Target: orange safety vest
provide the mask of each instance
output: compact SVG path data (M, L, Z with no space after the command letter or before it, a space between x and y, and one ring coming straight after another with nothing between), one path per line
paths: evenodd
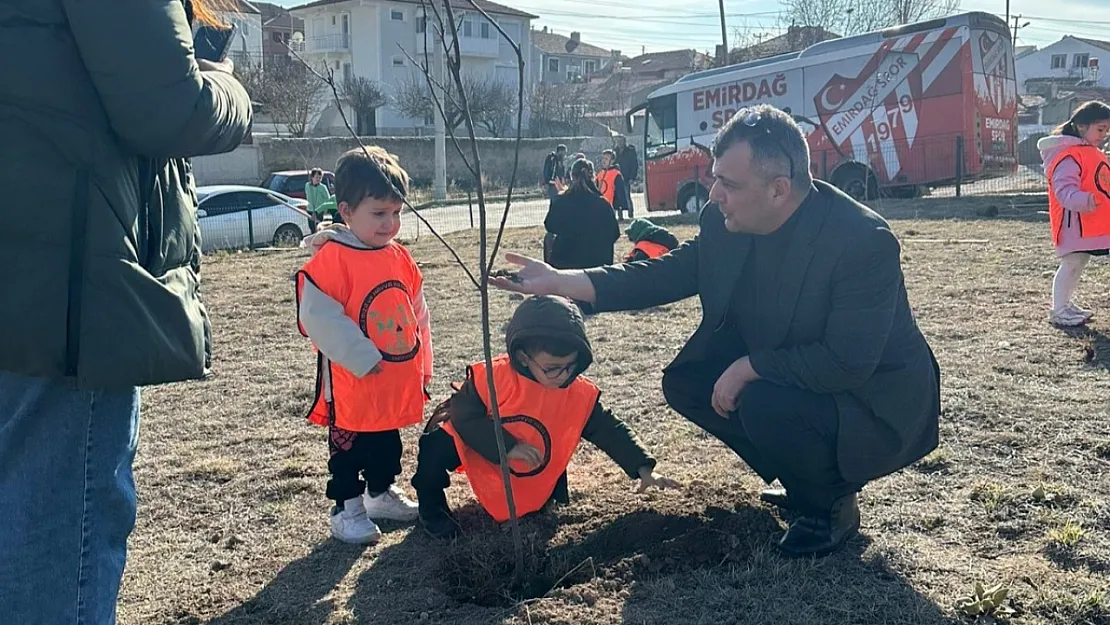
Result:
M637 249L645 254L651 259L660 257L670 252L672 250L661 244L649 241L640 241L635 244L633 250L625 259L630 260Z
M1048 196L1050 222L1054 244L1059 245L1066 217L1064 208L1055 195L1052 179L1056 168L1066 158L1073 158L1080 168L1080 190L1095 196L1095 211L1088 213L1077 213L1073 216L1078 219L1081 237L1096 237L1110 235L1110 162L1105 153L1095 146L1087 144L1073 146L1063 151L1052 163L1048 172L1049 188Z
M309 281L324 293L342 304L346 315L357 323L365 336L373 342L382 355L381 372L359 378L319 353L315 399L307 419L319 425L331 425L357 432L387 431L421 423L426 399L423 387L423 361L427 351L421 343L413 302L422 287L422 276L412 257L404 247L394 242L378 250L356 248L330 240L297 273L298 310L305 281ZM308 335L298 322L301 334Z
M539 466L530 470L517 461L510 461L510 480L518 517L540 510L549 499L560 477L565 471L581 439L582 431L597 402L600 392L597 385L580 375L566 388L549 388L520 374L513 369L509 356L503 355L493 359L493 370L499 412L505 430L518 440L531 445L541 452L543 460ZM461 470L466 472L472 489L478 501L497 522L504 522L510 518L499 464L489 462L476 451L466 446L448 421L443 426L453 437L461 462ZM484 404L490 405L485 363L477 363L470 366L467 373Z
M620 174L619 169L615 168L609 168L599 171L596 175L596 184L603 197L605 197L611 206L614 206L615 194L615 183L617 178Z

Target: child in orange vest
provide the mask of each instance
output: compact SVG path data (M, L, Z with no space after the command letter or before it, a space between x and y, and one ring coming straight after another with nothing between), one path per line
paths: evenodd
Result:
M524 301L515 312L506 332L507 353L494 359L492 372L518 517L541 510L551 500L567 503L566 469L581 439L590 440L618 463L629 477L640 480L640 489L676 487L676 482L653 472L656 463L625 424L600 404L598 386L582 375L594 359L581 313L568 299L541 295ZM470 365L466 379L454 395L437 408L421 439L416 472L411 483L417 491L421 524L433 537L450 538L458 534L458 526L449 509L445 494L451 471L465 471L474 494L486 511L499 523L509 519L491 414L485 362Z
M615 151L607 149L601 153L600 164L601 168L596 175L596 184L603 197L607 200L615 212L618 220L622 218L623 212L627 211L630 219L633 217L630 196L626 180L617 165Z
M432 377L432 349L429 316L424 297L422 274L408 251L393 240L399 231L402 202L409 189L409 177L394 157L378 147L350 150L339 159L335 172L335 199L345 225L335 224L305 240L315 253L297 274L297 307L300 330L312 340L319 353L315 398L308 420L329 428L329 480L325 494L336 503L331 513L331 535L342 542L368 544L381 538L375 519L415 520L418 507L393 483L401 471L402 444L399 429L422 422L427 395L425 390Z
M1056 129L1052 136L1043 138L1037 143L1044 163L1044 171L1049 180L1049 212L1053 242L1061 262L1053 280L1050 322L1059 326L1070 327L1084 324L1092 318L1093 312L1077 306L1072 300L1081 275L1092 255L1105 255L1110 247L1110 162L1101 148L1110 133L1110 105L1092 100L1078 107L1069 121Z
M661 257L679 246L679 241L675 235L665 228L661 227L646 219L640 218L631 222L625 232L628 238L635 246L623 262L632 262Z

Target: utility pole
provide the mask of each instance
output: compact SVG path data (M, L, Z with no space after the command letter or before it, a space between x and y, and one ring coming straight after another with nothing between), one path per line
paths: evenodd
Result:
M1005 5L1005 20L1008 26L1011 20L1010 15L1010 0L1006 0ZM1014 44L1016 47L1016 33L1015 38Z
M718 60L721 66L726 65L729 57L729 50L726 24L726 20L724 4L724 0L719 0L720 20L722 40L722 50Z
M446 178L446 122L438 111L432 111L435 124L435 137L434 141L435 157L435 163L433 185L433 199L439 201L446 200L447 191ZM445 73L444 43L436 42L435 49L435 59L433 72L439 85L446 86ZM446 93L444 89L439 89L438 97L446 111ZM445 38L448 32L443 32L440 36Z
M1020 23L1022 15L1019 14L1011 18L1013 23L1012 26L1012 46L1016 49L1017 36L1019 29L1031 25L1028 21L1023 24Z

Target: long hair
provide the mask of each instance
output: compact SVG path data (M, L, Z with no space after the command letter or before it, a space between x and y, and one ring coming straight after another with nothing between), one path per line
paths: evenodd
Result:
M227 21L219 14L222 12L233 13L238 12L237 3L233 0L186 0L187 4L191 3L193 12L195 19L208 26L223 27L227 27Z
M570 174L571 182L566 192L585 191L600 196L601 193L596 184L594 166L590 161L584 158L579 158L572 165Z
M1099 122L1110 121L1110 106L1100 101L1089 101L1080 105L1073 113L1070 119L1053 130L1053 135L1065 135L1079 138L1083 138L1079 130L1079 126L1087 126Z

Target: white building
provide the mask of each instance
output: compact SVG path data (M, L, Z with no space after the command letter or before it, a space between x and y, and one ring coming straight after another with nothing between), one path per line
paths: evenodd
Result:
M1110 42L1066 35L1061 40L1041 49L1026 51L1016 59L1015 63L1018 91L1023 94L1028 92L1026 82L1030 80L1053 81L1090 81L1089 86L1110 87Z
M263 25L261 11L247 0L236 0L236 11L222 12L223 19L237 27L237 33L228 56L238 66L249 64L261 67L263 61Z
M425 81L422 73L408 58L422 59L425 45L435 54L434 28L425 34L424 8L418 0L319 0L290 10L305 22L305 57L307 61L326 65L334 71L337 81L353 76L363 76L379 83L390 97L397 86L414 80ZM452 0L452 8L461 24L459 49L464 72L485 76L516 86L518 73L516 58L511 46L501 38L497 30L465 0ZM484 0L476 1L520 46L527 60L531 51L530 25L535 16L516 9ZM376 127L379 136L429 134L434 130L434 119L410 119L387 105L377 111ZM319 132L330 133L343 126L332 105L322 113L316 126ZM532 85L531 63L525 63L525 86ZM428 23L434 23L434 14L429 10Z

